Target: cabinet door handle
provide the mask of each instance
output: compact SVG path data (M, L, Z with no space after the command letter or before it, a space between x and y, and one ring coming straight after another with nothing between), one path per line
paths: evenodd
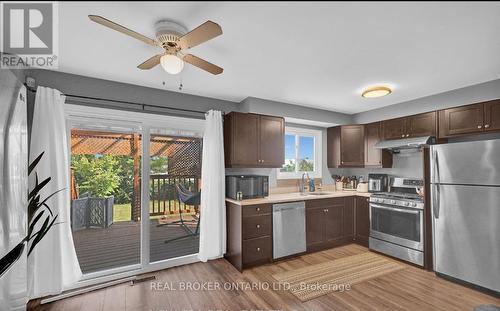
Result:
M478 125L477 128L480 129L483 127L480 125Z
M260 252L261 250L260 246L259 248L258 246L256 249L257 252Z
M405 136L406 135L402 134L401 137L404 138Z
M258 213L260 211L260 207L257 207L256 210Z
M488 128L491 126L488 124L487 124L483 127Z
M407 134L406 137L409 137L410 135L411 134Z
M260 224L257 224L256 227L258 230L260 228Z

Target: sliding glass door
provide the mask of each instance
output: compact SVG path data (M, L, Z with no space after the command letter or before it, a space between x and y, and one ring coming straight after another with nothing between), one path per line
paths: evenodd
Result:
M200 216L199 209L201 169L201 138L167 135L160 129L151 129L149 146L150 158L150 204L149 208L150 230L150 261L155 262L198 253L199 245L199 226Z
M141 133L133 129L122 128L107 126L100 129L97 123L92 126L82 126L76 125L71 128L71 198L70 211L74 245L82 272L88 274L108 270L119 270L124 267L139 265L141 261L141 190L140 186L141 174Z
M144 114L124 113L118 117L100 118L95 114L112 115L110 110L78 107L77 112L68 116L68 124L70 153L71 199L69 206L73 239L78 260L84 276L84 283L88 284L100 278L110 278L138 273L196 261L199 247L199 236L202 139L201 135L202 121L181 118L158 116L151 122ZM151 128L151 123L156 123L157 127Z

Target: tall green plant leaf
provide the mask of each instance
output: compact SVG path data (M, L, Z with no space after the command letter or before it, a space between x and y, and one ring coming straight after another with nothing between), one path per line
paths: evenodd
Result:
M35 186L28 194L28 224L29 222L28 234L24 240L30 242L28 253L28 257L34 249L53 226L59 215L54 215L51 208L47 203L50 198L64 189L61 189L49 195L42 200L40 192L48 185L51 180L50 176L39 183L38 173L35 173ZM30 175L35 169L40 162L45 152L42 152L29 166L28 170ZM39 230L35 233L32 233L44 216L46 216ZM48 215L44 212L47 211Z

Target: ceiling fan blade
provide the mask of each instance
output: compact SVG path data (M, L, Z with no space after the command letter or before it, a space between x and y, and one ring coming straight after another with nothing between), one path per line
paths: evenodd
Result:
M207 21L191 31L186 34L179 39L179 43L182 49L188 49L198 45L222 34L222 30L220 26L216 23L211 21Z
M157 46L157 42L154 40L134 31L127 28L111 21L103 17L95 15L88 15L89 19L97 23L127 35L137 39L144 42L145 43L153 46Z
M139 65L137 66L138 68L143 70L147 70L151 69L159 64L160 64L160 59L163 54L159 54L150 58Z
M223 72L223 68L222 68L202 59L191 54L188 54L183 57L184 61L190 64L206 71L215 75L221 74Z

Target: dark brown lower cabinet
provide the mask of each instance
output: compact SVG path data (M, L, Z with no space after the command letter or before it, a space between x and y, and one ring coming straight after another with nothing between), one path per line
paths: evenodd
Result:
M349 244L355 242L368 246L369 223L368 202L366 197L349 196L348 197L306 200L306 238L307 252L312 252ZM224 256L228 261L240 271L246 268L273 262L273 245L272 204L247 205L243 206L226 201L227 231L227 250Z
M307 252L325 249L350 243L354 238L354 197L342 197L344 198L321 199L306 201L306 234Z
M245 268L271 262L273 257L272 240L272 204L251 205L243 206L236 204L226 202L227 234L227 250L224 256L228 261L240 271Z
M357 243L362 245L368 247L368 242L370 230L369 207L369 198L365 197L356 197L355 212L355 225L356 229L355 239Z

